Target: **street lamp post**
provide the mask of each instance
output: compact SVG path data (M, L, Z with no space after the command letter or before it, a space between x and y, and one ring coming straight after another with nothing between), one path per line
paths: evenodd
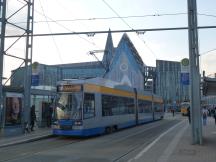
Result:
M192 137L192 143L195 144L202 144L202 128L201 121L200 92L200 83L199 64L199 59L198 40L197 17L197 11L196 0L188 0L188 22L189 30L188 28L189 46L189 52L190 72L190 95L191 113L191 117Z

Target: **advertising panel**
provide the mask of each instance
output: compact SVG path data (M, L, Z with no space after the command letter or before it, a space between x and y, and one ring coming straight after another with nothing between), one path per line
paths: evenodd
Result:
M32 81L31 79L31 85L34 86L39 86L39 75L32 75L32 79L31 77Z
M39 86L39 74L40 68L39 63L35 62L32 64L32 70L31 85L34 86Z
M181 73L181 84L185 85L189 85L189 73Z
M22 94L16 93L6 93L6 112L5 125L17 125L21 124L21 120L22 104Z

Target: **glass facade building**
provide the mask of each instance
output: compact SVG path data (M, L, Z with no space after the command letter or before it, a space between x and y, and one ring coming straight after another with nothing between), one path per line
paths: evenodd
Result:
M36 64L38 69L37 72L38 78L38 82L36 86L33 87L36 87L41 86L45 86L56 87L57 80L58 81L60 81L66 79L71 79L90 78L102 76L105 72L105 70L103 67L100 63L101 62L85 62L83 63L68 64L50 65L46 65L37 63L33 63L33 65ZM11 84L12 86L21 87L23 86L23 82L24 68L20 68L13 71L12 72Z
M180 62L169 61L161 60L156 60L156 94L157 94L163 97L164 101L167 106L173 106L173 105L177 106L181 102L185 100L189 100L189 85L182 85L181 82L181 67Z

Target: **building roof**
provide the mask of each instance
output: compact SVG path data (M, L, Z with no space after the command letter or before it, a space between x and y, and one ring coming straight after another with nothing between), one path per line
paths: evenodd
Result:
M163 60L156 60L156 62L160 62L171 63L175 63L180 64L180 62L179 61L175 61Z
M102 66L101 62L95 61L91 61L93 62L88 62L74 63L65 64L51 65L49 66L57 66L61 68L83 68L83 67L87 68L91 67L92 68L103 68L103 64Z

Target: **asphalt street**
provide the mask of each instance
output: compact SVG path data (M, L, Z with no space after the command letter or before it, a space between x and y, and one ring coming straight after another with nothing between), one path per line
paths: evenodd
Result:
M167 119L123 130L110 134L89 138L81 139L77 138L73 138L55 137L32 142L6 147L0 149L0 161L18 162L22 161L23 162L45 162L65 162L69 161L80 162L97 162L101 161L105 162L116 161L131 161L145 148L150 144L155 141L158 137L169 129L177 124L183 120L180 118ZM157 151L158 156L160 156L160 152L163 151L167 144L162 142Z

